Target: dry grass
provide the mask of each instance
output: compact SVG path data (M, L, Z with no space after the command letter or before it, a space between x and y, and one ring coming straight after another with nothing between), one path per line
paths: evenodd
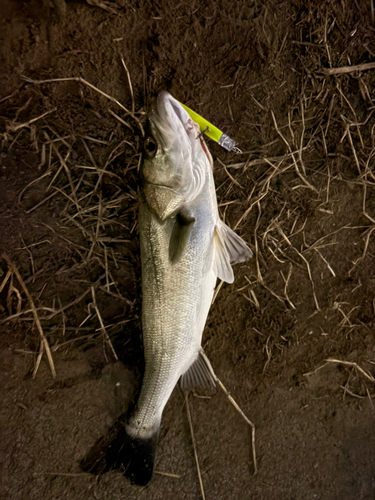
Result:
M363 298L354 293L361 285L353 284L349 295L345 290L345 304L323 291L338 286L337 295L344 294L340 287L343 280L351 280L354 275L363 273L373 257L375 220L373 199L375 186L374 163L375 154L374 123L374 102L372 89L374 62L354 64L345 51L341 53L331 45L343 33L336 18L323 6L311 8L304 22L300 21L301 40L292 42L305 47L306 56L303 60L299 95L286 115L282 116L269 105L257 101L269 122L273 124L274 135L269 137L269 155L265 151L247 152L247 160L238 162L237 158L227 161L217 160L217 169L223 172L218 189L222 217L231 222L233 227L251 243L254 251L254 260L247 270L249 278L236 292L240 292L253 311L264 311L270 296L288 313L292 310L297 322L304 324L316 314L324 325L323 311L328 311L329 319L325 326L334 334L335 342L340 343L340 335L347 339L357 331L371 331L361 320L356 320L363 310ZM271 357L270 345L278 344L278 333L264 337L265 371L269 368ZM349 190L362 190L362 211L353 213L344 205L353 203ZM346 245L354 245L361 249L361 254L348 265L345 261ZM311 210L301 210L300 199L311 200ZM346 194L345 200L337 199L337 192ZM309 24L311 40L304 28ZM315 70L305 68L310 63ZM296 337L301 334L296 325ZM240 94L234 83L234 92ZM282 194L279 186L285 187Z
M269 128L269 141L261 153L245 152L241 158L216 159L216 174L223 174L217 190L222 218L247 239L254 251L253 263L243 269L245 278L236 293L243 298L251 313L262 314L268 306L268 315L272 317L277 307L294 318L293 334L297 344L304 327L313 316L332 313L330 334L337 342L364 328L357 316L362 304L354 292L362 284L353 283L352 296L341 298L341 283L351 278L359 268L373 258L375 220L373 199L375 146L374 103L371 86L365 74L375 67L375 63L348 64L348 54L335 55L337 51L331 44L336 30L335 20L326 18L312 29L304 29L318 17L312 9L300 24L301 40L293 40L294 45L305 49L312 68L305 68L305 60L301 62L298 96L288 110L281 113L272 107L272 99L262 101L253 96L253 101L266 117ZM40 341L33 373L34 377L45 352L54 377L55 373L52 354L62 347L102 338L104 356L118 358L110 334L130 319L126 316L107 324L102 315L106 297L119 299L131 309L135 305L121 292L114 276L119 267L126 264L115 246L130 243L136 230L136 216L123 220L118 216L122 206L129 213L135 213L140 162L139 142L144 136L144 110L137 110L132 81L125 61L121 58L131 96L131 110L81 77L35 80L23 77L30 86L58 85L62 82L75 82L108 101L115 109L106 109L116 123L123 125L124 137L105 140L93 136L92 130L81 136L55 128L54 116L58 110L51 108L24 122L17 122L22 106L2 135L2 144L9 151L20 141L22 132L30 132L30 143L40 152L39 177L31 181L19 194L18 201L21 207L29 190L44 185L44 198L24 211L30 215L56 199L63 203L59 223L78 232L82 239L71 239L56 227L45 223L51 237L21 246L31 264L31 275L23 280L14 262L7 258L8 267L0 289L6 296L2 309L1 323L24 321L36 326ZM48 270L36 266L33 252L52 238L60 240L74 255L76 269L85 269L84 289L74 299L58 305L41 298L45 286L49 287ZM275 356L275 347L282 353L281 340L287 345L292 340L281 335L275 326L271 333L259 333L264 354L261 373L267 376ZM343 187L362 190L361 213L352 218L336 197ZM347 239L360 248L360 255L342 270L345 250L341 249L340 260L336 260L337 250ZM375 378L356 363L330 357L326 363L347 366L372 384ZM219 380L219 385L251 428L253 465L256 474L255 429ZM62 334L53 344L50 322L58 317ZM67 319L66 313L78 309L83 320L76 322ZM345 394L360 397L351 387L352 374L343 388ZM107 230L116 226L127 235L112 237ZM120 157L124 165L121 175L112 167ZM93 280L89 270L94 264L100 268L99 276ZM275 56L275 61L285 49L287 32ZM336 297L321 292L335 287L339 287ZM241 92L235 79L233 86L234 95ZM215 302L223 284L219 283L213 299ZM358 96L349 89L358 84ZM228 98L229 115L234 115ZM375 313L375 299L370 297L371 302ZM349 195L343 203L350 203Z
M11 312L12 297L12 293L16 294L18 303L17 306L17 314L21 314L22 302L21 292L13 285L13 276L16 277L31 307L35 324L40 335L41 341L39 353L37 359L33 373L33 378L35 377L38 370L43 353L46 353L53 378L56 377L56 372L54 363L49 344L42 328L38 313L35 307L34 302L16 266L6 254L3 254L3 258L7 261L8 267L8 272L0 287L0 291L4 288L9 278L10 278L10 285L8 289L8 293L7 300L8 308Z
M305 377L310 377L314 375L326 367L330 365L340 365L350 369L348 377L346 382L344 386L340 386L343 391L343 398L345 399L346 393L355 398L362 399L368 398L372 407L373 407L372 397L367 387L365 387L366 396L363 396L355 392L350 388L353 383L358 376L364 379L364 380L373 384L375 383L375 379L372 374L367 371L361 367L358 363L354 362L329 358L331 359L327 359L325 363L314 370L314 371L304 374Z
M189 393L186 393L185 398L185 402L188 419L193 448L197 471L197 472L200 488L202 500L205 500L206 497L201 473L200 469L199 460L197 449L195 436L190 407L189 402Z
M57 110L52 109L24 123L10 122L3 137L3 144L13 147L21 130L28 129L35 123L44 119L41 131L44 141L38 148L41 154L39 167L45 169L39 177L28 184L17 197L21 206L30 189L44 187L45 197L25 212L30 214L56 198L65 204L60 216L61 226L76 227L83 237L84 244L80 244L66 237L58 227L45 224L52 237L26 245L24 240L22 249L28 253L32 272L28 280L34 283L34 299L30 294L15 264L5 255L8 270L0 288L7 290L7 307L8 315L1 320L3 324L12 321L34 321L41 337L41 344L33 372L35 377L44 351L47 355L52 374L56 375L51 352L64 345L77 340L73 338L63 342L66 332L73 331L78 333L89 319L94 330L102 331L103 347L107 346L113 358L118 359L107 330L113 330L130 320L121 320L106 326L100 312L100 301L105 294L122 301L132 308L134 304L121 293L113 276L123 258L115 250L116 245L130 242L128 238L108 236L108 229L118 228L117 233L134 231L134 225L130 228L118 217L119 209L126 205L131 212L136 202L136 192L129 189L126 193L121 189L122 177L112 171L112 165L122 154L128 161L123 173L128 179L133 179L133 186L137 185L136 177L140 156L134 131L137 127L141 137L145 134L139 117L143 112L136 112L133 98L131 112L115 99L101 91L81 78L64 78L55 80L37 81L26 79L30 83L41 85L47 83L58 85L62 81L77 81L114 103L126 114L122 118L113 113L123 124L126 116L136 125L130 126L129 136L116 142L103 141L89 135L78 138L74 135L60 135L46 119ZM36 269L32 251L44 244L50 244L54 237L59 238L78 259L75 266L79 268L98 265L103 271L94 282L88 279L86 289L72 300L56 308L54 299L52 306L45 305L35 306L36 300L51 283L47 274L43 276L44 269ZM91 296L92 300L87 306L89 313L80 325L66 324L66 314L70 309L79 308L83 312L81 303ZM62 339L58 339L51 350L48 341L48 325L45 334L42 325L54 319L61 316ZM26 307L20 292L13 283L13 275L17 279L31 307ZM82 158L82 146L88 160L80 163L72 158ZM16 311L12 310L13 296L17 299ZM71 267L61 270L67 274L75 268ZM35 283L37 277L41 287L38 291ZM102 151L109 153L104 161ZM93 336L82 336L81 340ZM130 76L127 70L130 88ZM100 300L96 295L100 291Z
M274 186L287 175L295 177L290 184L291 191L310 190L321 212L334 215L330 209L332 184L336 181L329 166L325 172L327 186L313 186L317 176L309 179L310 169L306 167L305 155L322 143L326 154L335 113L334 106L335 99L341 98L340 119L346 128L340 142L348 141L358 173L357 180L347 181L363 185L363 214L371 224L365 227L363 256L354 263L356 267L366 256L375 222L367 209L368 191L375 185L371 161L375 153L374 145L365 147L362 130L369 127L373 109L369 107L369 116L360 122L349 99L342 90L339 79L333 85L318 76L314 88L308 92L306 83L297 109L286 117L285 125L280 126L271 108L270 113L277 138L271 144L282 142L286 148L286 154L253 159L251 154L245 162L224 164L218 157L219 167L223 168L229 181L224 188L227 199L236 189L240 197L220 204L224 209L223 219L231 204L242 203L243 212L233 229L244 231L250 215L255 220L253 240L256 274L242 290L243 296L256 308L263 308L254 290L256 282L278 301L293 310L298 309L298 300L293 295L293 281L300 278L302 269L311 286L311 298L316 312L321 310L316 283L314 253L324 263L332 277L336 277L334 266L324 254L324 249L337 243L336 237L339 232L358 228L346 225L317 239L314 243L307 243L308 216L303 220L291 203L285 199L277 214L269 219L265 206L275 193ZM109 167L126 149L134 152L123 174L134 176L139 167L140 156L137 143L130 137L114 145L105 162L95 159L91 146L107 148L112 144L87 135L78 139L71 135L60 136L48 123L43 132L45 140L40 149L41 153L40 166L45 168L44 173L23 189L19 196L20 204L29 189L47 179L51 179L46 189L46 196L34 206L27 209L27 213L33 212L56 197L67 199L61 215L62 222L77 227L90 246L79 245L65 238L66 243L73 246L83 262L87 263L95 258L105 272L105 291L125 299L118 291L112 292L110 287L116 287L109 267L117 265L113 249L114 243L127 243L130 239L105 237L106 226L120 223L116 211L123 202L136 203L136 192L124 192L120 189L109 199L103 198L102 185L104 180L121 182L121 178ZM113 117L132 132L135 128L124 119L129 117L144 137L144 128L138 116L143 116L143 111L136 112L134 96L130 75L124 60L122 59L131 95L131 111L115 99L79 77L35 81L24 77L27 82L35 85L52 84L69 81L76 81L112 102L125 114L120 117L113 110L109 110ZM9 123L3 139L11 147L17 139L16 133L51 115L57 110L53 109L23 123ZM314 129L304 119L313 102L323 94L325 106L313 120L318 124ZM274 260L281 280L276 289L267 283L269 260ZM82 165L72 161L72 155L80 141L91 163ZM57 309L53 307L43 319L47 320L76 304L90 292L89 288L78 300ZM259 172L258 179L252 174L252 190L248 195L239 180L251 172ZM7 320L27 317L30 308L9 315ZM24 245L31 261L34 275L35 269L30 248ZM102 323L100 327L108 344L105 327ZM364 96L368 94L367 86L363 82ZM346 75L346 71L337 71L333 74ZM100 281L95 287L103 288ZM330 52L327 40L325 49ZM352 129L358 131L355 138Z

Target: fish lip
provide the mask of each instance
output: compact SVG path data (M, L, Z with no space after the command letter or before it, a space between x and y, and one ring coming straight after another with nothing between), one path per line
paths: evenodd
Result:
M149 185L161 188L167 189L176 193L178 193L178 191L177 191L171 187L167 186L164 184L151 182L147 180L144 180L144 184L147 185Z

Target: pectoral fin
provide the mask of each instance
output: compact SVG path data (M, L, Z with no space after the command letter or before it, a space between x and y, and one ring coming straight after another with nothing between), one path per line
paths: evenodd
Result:
M189 240L190 236L195 220L195 219L188 214L183 212L177 214L175 223L172 232L169 245L169 259L173 264L179 261L184 251Z
M243 262L251 258L252 256L252 252L240 236L239 236L225 224L221 221L215 226L214 237L214 258L213 269L218 278L228 283L233 283L234 277L231 264Z

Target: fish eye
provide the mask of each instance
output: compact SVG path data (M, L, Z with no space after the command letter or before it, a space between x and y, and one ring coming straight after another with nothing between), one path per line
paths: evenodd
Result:
M144 148L147 155L147 156L152 157L156 154L157 149L157 145L155 141L152 137L147 137L144 143Z

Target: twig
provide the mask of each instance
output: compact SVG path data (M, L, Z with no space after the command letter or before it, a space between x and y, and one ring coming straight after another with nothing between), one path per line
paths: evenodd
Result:
M216 299L224 282L222 281L220 281L219 285L216 287L211 304L211 306L212 306Z
M61 188L61 190L59 189L53 188L56 190L55 191L28 210L25 213L29 214L41 206L55 196L65 189L70 186L70 183L68 183Z
M262 286L268 291L278 300L283 304L285 305L285 303L286 297L285 299L274 292L263 282L262 281Z
M233 183L241 189L243 190L244 189L242 185L237 181L233 177L228 171L226 166L218 157L217 160L223 167L226 173Z
M287 147L292 158L295 169L297 174L304 183L304 184L318 194L318 190L308 182L306 178L304 177L300 171L297 161L289 143L280 130L277 123L276 118L272 110L271 109L271 113L274 124L276 131L283 141ZM301 155L301 149L297 152Z
M13 93L3 97L3 98L0 99L0 103L4 102L9 99L10 99L18 93L22 89L25 84L23 82L20 87L13 92Z
M357 363L353 362L346 361L334 359L332 358L327 358L325 363L313 371L311 372L304 373L303 375L307 377L315 374L322 369L328 365L329 363L340 364L347 366L353 367L356 369L366 377L370 382L375 383L375 378L360 367Z
M9 268L7 272L7 273L1 285L0 286L0 293L1 293L7 282L12 273L12 272Z
M249 161L232 164L226 165L227 168L239 169L245 167L249 167L261 165L265 163L268 163L274 161L278 162L277 161L281 162L291 157L290 153L286 155L281 156L266 158L260 158Z
M29 247L26 244L20 233L20 238L24 246L24 248L27 252L29 254L31 266L32 274L33 277L35 274L35 266L33 256L31 252Z
M34 379L37 373L43 356L44 350L44 344L42 343L41 342L39 352L35 364L32 376Z
M304 113L303 102L301 98L301 109L302 129L300 137L299 157L299 160L303 170L304 175L306 175L306 172L305 167L303 161L303 154L302 156L303 150L303 143L305 132L305 120Z
M259 201L257 202L258 210L258 215L256 223L254 230L254 234L255 256L257 271L257 276L259 283L263 284L264 282L261 272L260 268L259 259L259 249L257 236L257 232L259 227L261 215L261 206Z
M180 479L181 477L181 476L176 474L164 472L156 470L155 469L154 473L160 475L173 478Z
M108 112L122 124L128 128L133 132L134 132L134 129L124 120L114 112L110 109L108 109Z
M324 44L326 49L328 60L329 66L332 67L330 50L329 49L327 41L327 30L328 18L327 16L325 21L324 38Z
M354 72L359 71L366 71L371 69L375 69L375 62L369 62L371 63L367 63L356 65L350 66L346 66L335 68L325 68L321 71L327 75L334 75L345 74Z
M70 77L60 78L41 80L34 80L25 76L26 75L20 75L24 80L30 83L38 85L46 83L62 82L69 81L74 81L82 83L114 103L133 118L137 123L143 138L145 135L142 125L139 120L134 113L121 104L118 100L99 89L87 81L80 77Z
M43 175L32 181L22 190L18 196L18 202L20 205L23 196L27 189L29 189L34 183L38 182L44 178L45 177L50 175L52 171L48 170Z
M342 365L354 367L356 369L371 382L375 384L375 379L372 375L368 373L357 364L358 363L352 362L339 360L331 358L330 358L326 360L328 364L329 363L342 364Z
M368 396L361 396L354 393L347 387L345 386L340 386L344 391L344 397L346 393L352 396L353 397L360 399L364 399ZM371 399L370 400L371 402Z
M127 75L129 87L131 95L132 103L132 112L134 115L135 111L135 106L133 90L131 80L129 71L122 56L121 57L121 61Z
M21 129L29 126L33 123L54 112L58 108L54 108L53 110L47 111L41 115L35 118L28 120L28 121L21 124L11 124L7 127L10 132L15 132Z
M252 442L252 454L254 470L254 475L256 475L258 471L256 455L255 440L255 426L247 417L244 413L221 381L216 375L211 366L210 362L207 357L203 349L200 349L200 354L205 361L207 366L211 373L214 379L225 394L232 405L241 416L251 428Z
M272 352L268 345L271 337L269 335L266 341L265 348L267 356L267 359L263 368L263 374L265 373L271 360L272 354Z
M336 277L336 275L334 271L329 263L317 248L314 249L316 252L327 266L329 270L334 277Z
M372 409L374 409L374 405L372 399L372 398L369 391L367 387L366 386L366 390L368 398L369 398Z
M36 309L36 311L41 310L48 311L52 313L42 319L47 321L51 319L57 315L62 313L69 308L78 303L88 294L89 294L92 288L88 288L87 290L70 302L64 306L58 309L43 307ZM32 309L28 309L17 314L14 314L0 321L0 324L6 323L6 322L16 318L22 315L27 313L32 312ZM97 287L105 276L104 272L92 286ZM71 244L74 244L68 240Z
M241 223L247 216L251 211L254 206L254 205L258 204L259 208L260 207L260 203L259 203L268 193L267 191L263 193L255 200L254 200L237 222L234 227L234 230L236 230Z
M216 381L220 387L227 397L230 402L236 410L251 428L252 442L252 454L254 471L254 475L256 475L258 471L256 454L255 441L255 425L248 419L234 399L220 380L216 376Z
M289 247L292 248L302 259L305 263L307 268L309 278L311 283L312 291L313 296L316 309L319 311L321 310L319 305L315 291L315 285L312 276L310 265L306 258L293 246Z
M285 297L287 301L292 308L292 309L296 309L296 308L290 299L287 292L287 288L292 272L292 265L291 263L289 269L288 274L286 279L281 271L281 275L285 283L284 292Z
M205 500L205 493L202 479L200 470L198 454L197 451L193 425L192 420L189 403L189 393L186 393L185 397L186 407L189 425L192 441L194 453L196 464L198 476L200 487L202 498L204 500Z
M108 343L109 346L116 361L118 361L118 357L115 351L111 341L105 327L98 308L97 306L96 299L95 290L94 286L91 286L91 290L93 301L93 306L94 308L99 321L104 340Z
M72 477L91 476L91 473L81 472L83 473L72 473L52 472L33 472L33 476L45 475L49 476L53 476Z
M29 301L33 314L35 322L41 338L41 346L40 351L37 362L33 374L33 378L35 378L37 370L44 351L45 349L52 375L55 379L56 375L56 372L52 356L48 342L44 334L34 303L30 294L16 266L6 254L3 254L3 256L7 262L10 270L15 274Z
M21 75L21 78L30 83L37 85L48 83L62 82L71 81L75 81L86 85L93 90L97 92L108 99L116 104L127 113L130 114L132 113L116 99L102 91L87 81L80 77L67 77L50 79L42 80L34 80L24 75Z

